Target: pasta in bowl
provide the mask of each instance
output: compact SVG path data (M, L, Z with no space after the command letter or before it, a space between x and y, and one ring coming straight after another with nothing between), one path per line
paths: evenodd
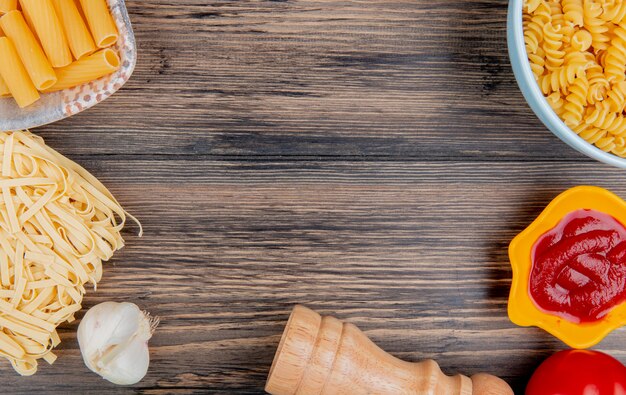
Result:
M136 61L136 44L124 0L0 0L0 67L0 130L18 130L31 128L54 122L78 113L93 106L106 99L123 86L133 72Z
M616 166L626 168L626 85L626 2L598 2L586 0L510 0L509 5L507 35L511 63L520 89L532 109L543 123L559 138L578 151L602 162Z

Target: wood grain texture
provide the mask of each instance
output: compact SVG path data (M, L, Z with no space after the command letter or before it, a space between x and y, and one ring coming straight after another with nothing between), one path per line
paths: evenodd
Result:
M138 67L128 85L106 102L76 117L35 130L52 146L92 171L145 226L145 237L138 239L132 226L126 231L127 246L107 265L98 291L87 294L85 308L106 300L135 302L163 319L151 343L152 366L146 379L132 388L114 387L88 371L82 362L75 337L76 324L63 327L58 361L29 378L18 378L6 363L0 363L4 391L15 393L125 393L158 394L217 393L260 394L281 334L292 305L299 303L357 325L387 352L408 361L435 358L446 374L486 371L503 377L520 393L532 371L544 357L565 345L539 329L515 327L505 315L511 274L506 251L510 239L532 221L552 197L569 187L582 184L605 186L626 198L624 173L584 158L553 137L530 112L516 86L507 60L505 38L506 0L274 1L127 1L140 48ZM617 330L598 346L626 363L625 330Z

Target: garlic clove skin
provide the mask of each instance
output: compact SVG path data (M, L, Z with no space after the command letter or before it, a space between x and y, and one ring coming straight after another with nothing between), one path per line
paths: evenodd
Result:
M77 335L81 352L91 357L110 346L120 343L135 333L139 325L138 317L141 312L137 306L131 303L104 302L89 309L81 321L79 326Z
M149 365L149 350L146 341L136 338L124 347L123 351L118 354L114 359L105 364L97 363L95 372L112 383L119 385L130 385L135 384L142 380L147 373Z
M77 336L84 362L89 369L111 382L116 384L127 385L135 384L143 378L147 372L149 364L149 351L147 343L158 323L158 319L152 318L148 314L143 312L133 303L104 302L91 308L84 316L79 326Z

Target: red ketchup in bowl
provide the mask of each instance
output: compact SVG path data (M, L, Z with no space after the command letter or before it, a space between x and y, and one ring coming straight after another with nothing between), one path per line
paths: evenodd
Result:
M540 237L532 247L532 269L530 274L529 291L531 298L540 309L576 323L597 321L608 313L610 309L626 299L626 228L612 216L595 210L576 210L567 215L552 229Z

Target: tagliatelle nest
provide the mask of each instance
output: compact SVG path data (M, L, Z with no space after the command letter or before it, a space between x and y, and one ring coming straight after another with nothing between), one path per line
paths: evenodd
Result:
M95 286L102 276L102 262L107 260L124 245L120 232L124 225L127 214L107 189L93 176L80 166L45 145L42 139L28 132L0 132L0 155L1 161L0 196L0 355L9 359L17 372L23 375L33 375L37 369L37 360L42 358L51 364L57 358L51 351L60 341L56 328L60 323L73 321L75 313L80 310L86 284L91 282Z

